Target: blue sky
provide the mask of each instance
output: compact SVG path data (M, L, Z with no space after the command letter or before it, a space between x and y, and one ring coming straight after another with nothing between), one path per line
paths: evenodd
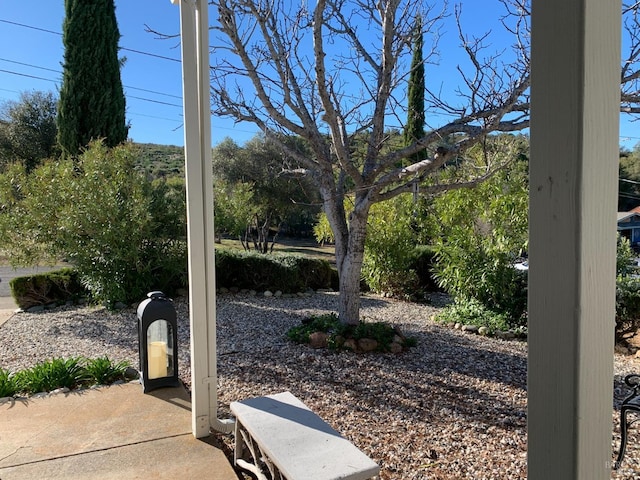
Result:
M127 118L131 125L129 135L135 142L184 145L182 122L182 79L179 43L178 39L162 40L144 30L146 25L155 30L169 34L178 34L180 29L179 7L166 0L116 0L116 14L121 35L120 46L127 49L120 53L127 58L121 73L127 99ZM57 91L61 77L61 66L63 51L61 32L64 15L64 0L25 0L20 2L2 1L0 12L0 44L4 46L0 54L0 102L19 99L19 92L27 90ZM232 121L212 118L212 141L214 145L229 135L241 144L258 132L252 125L234 126Z
M145 26L169 34L179 34L179 8L167 0L116 0L116 11L121 37L120 45L127 60L122 70L122 79L127 99L127 118L131 125L129 135L135 142L183 145L181 68L178 39L162 40L146 30ZM18 99L20 91L36 90L56 91L59 86L63 50L61 33L64 16L64 0L24 0L20 2L3 1L0 11L0 42L4 47L0 53L0 102ZM500 30L493 25L500 12L498 1L473 0L464 2L463 14L469 29L479 34L491 28L494 34ZM453 77L455 65L461 54L454 26L450 24L445 31L448 41L441 41L442 66L435 70L428 66L427 77L431 81L436 71L444 85L449 88L455 86L445 80ZM257 128L250 124L235 124L232 120L212 117L212 142L214 146L228 135L241 145L257 133ZM621 143L630 148L640 141L640 131L635 124L624 120L621 126ZM511 39L495 37L493 48L508 48ZM497 45L503 39L504 45Z

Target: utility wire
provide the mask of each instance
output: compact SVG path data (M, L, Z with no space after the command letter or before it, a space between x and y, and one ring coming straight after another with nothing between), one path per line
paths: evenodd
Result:
M26 28L62 36L63 33L55 31L33 26L4 19L0 19L0 22ZM124 47L119 47L119 50L127 51L139 54L153 57L165 60L181 63L181 60L170 57L165 56L142 51L128 48Z
M4 58L0 58L0 62L1 61L37 69L48 71L60 74L63 73L59 70L53 69L32 64L8 59ZM180 99L182 99L182 96L175 95L142 88L126 85L122 85L126 88L142 91L159 95ZM21 73L16 72L17 75Z

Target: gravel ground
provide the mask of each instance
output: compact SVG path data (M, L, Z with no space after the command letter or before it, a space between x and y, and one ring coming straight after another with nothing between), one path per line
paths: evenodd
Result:
M229 417L229 403L236 400L289 390L382 466L381 479L526 479L526 342L505 341L468 334L435 324L430 319L435 307L364 296L362 313L366 320L382 320L398 324L405 334L417 338L418 346L400 355L335 353L290 343L285 336L286 330L310 314L335 311L336 293L319 293L303 298L270 298L235 295L218 296L218 362L220 417ZM102 309L69 307L53 311L17 314L0 329L0 366L15 371L51 357L108 355L113 360L127 360L137 366L136 310L130 309L113 314ZM612 412L612 460L619 444L618 410L625 393L620 380L627 374L640 370L637 357L616 354L614 400ZM175 301L179 320L179 366L181 379L189 386L189 334L187 304L183 298ZM611 473L614 479L640 479L640 430L636 424L631 428L625 461L621 470ZM232 443L231 438L223 438L228 451Z

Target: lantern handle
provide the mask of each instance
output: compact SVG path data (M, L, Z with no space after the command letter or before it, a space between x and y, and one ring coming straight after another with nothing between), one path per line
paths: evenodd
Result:
M147 294L147 297L153 300L171 300L161 291L152 291Z

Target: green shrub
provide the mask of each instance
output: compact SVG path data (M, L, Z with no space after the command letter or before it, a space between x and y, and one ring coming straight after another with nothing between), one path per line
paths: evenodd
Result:
M52 303L64 303L69 300L75 300L87 294L86 290L81 284L78 273L74 269L68 268L27 276L14 278L10 281L9 286L13 297L19 307L23 309L27 309L36 305L44 305Z
M314 259L292 255L264 254L231 250L216 250L216 284L220 287L234 287L258 290L272 289L287 292L296 292L311 288L328 288L332 281L332 273L330 264L326 260Z
M418 279L419 286L426 291L437 291L439 288L437 281L434 275L434 268L436 252L435 248L429 245L418 245L412 250L409 260L409 269L415 271Z
M330 313L310 317L303 319L300 325L294 326L287 331L287 337L297 343L309 343L311 333L322 332L329 334L328 343L329 348L337 350L345 348L345 341L349 339L357 340L366 338L376 340L378 344L377 351L384 352L390 351L391 345L397 334L402 338L402 346L406 348L413 347L417 344L416 338L400 336L397 329L385 322L361 322L356 325L343 324L335 313Z
M637 333L640 328L640 278L628 276L618 276L616 283L616 318L615 339L617 344L626 341L630 337Z
M321 315L305 318L300 325L290 328L287 332L287 337L291 340L297 343L309 343L309 336L315 332L335 333L341 329L342 325L338 317L335 313Z
M109 149L102 142L95 142L76 161L66 160L46 162L27 175L25 171L15 167L0 175L0 236L3 240L3 249L15 265L36 265L44 261L56 261L62 257L75 267L81 281L95 301L111 305L118 301L129 303L144 297L147 292L157 287L157 279L184 279L186 270L186 248L184 242L184 200L183 185L164 182L152 182L134 170L136 151L130 144Z
M126 371L130 366L129 361L124 361L113 363L108 357L105 356L94 359L90 359L86 361L85 367L87 379L90 383L102 385L113 383L119 380L124 380Z
M19 390L29 393L47 392L60 388L74 388L87 380L87 375L81 359L76 357L67 359L55 358L38 364L28 369L20 371L16 375L16 380Z
M0 367L0 398L7 397L11 397L15 395L18 391L18 386L15 375L9 371L4 369Z
M414 205L411 195L406 194L395 198L389 201L376 204L372 206L367 227L367 233L362 270L363 278L371 290L378 293L390 293L396 296L409 297L418 291L418 278L416 274L410 267L410 258L416 242L416 236L412 226Z
M488 309L480 301L473 299L465 299L457 298L453 304L446 307L436 315L436 321L448 324L455 323L460 323L464 325L474 325L478 327L487 327L490 333L509 330L510 324L506 315L497 313Z

